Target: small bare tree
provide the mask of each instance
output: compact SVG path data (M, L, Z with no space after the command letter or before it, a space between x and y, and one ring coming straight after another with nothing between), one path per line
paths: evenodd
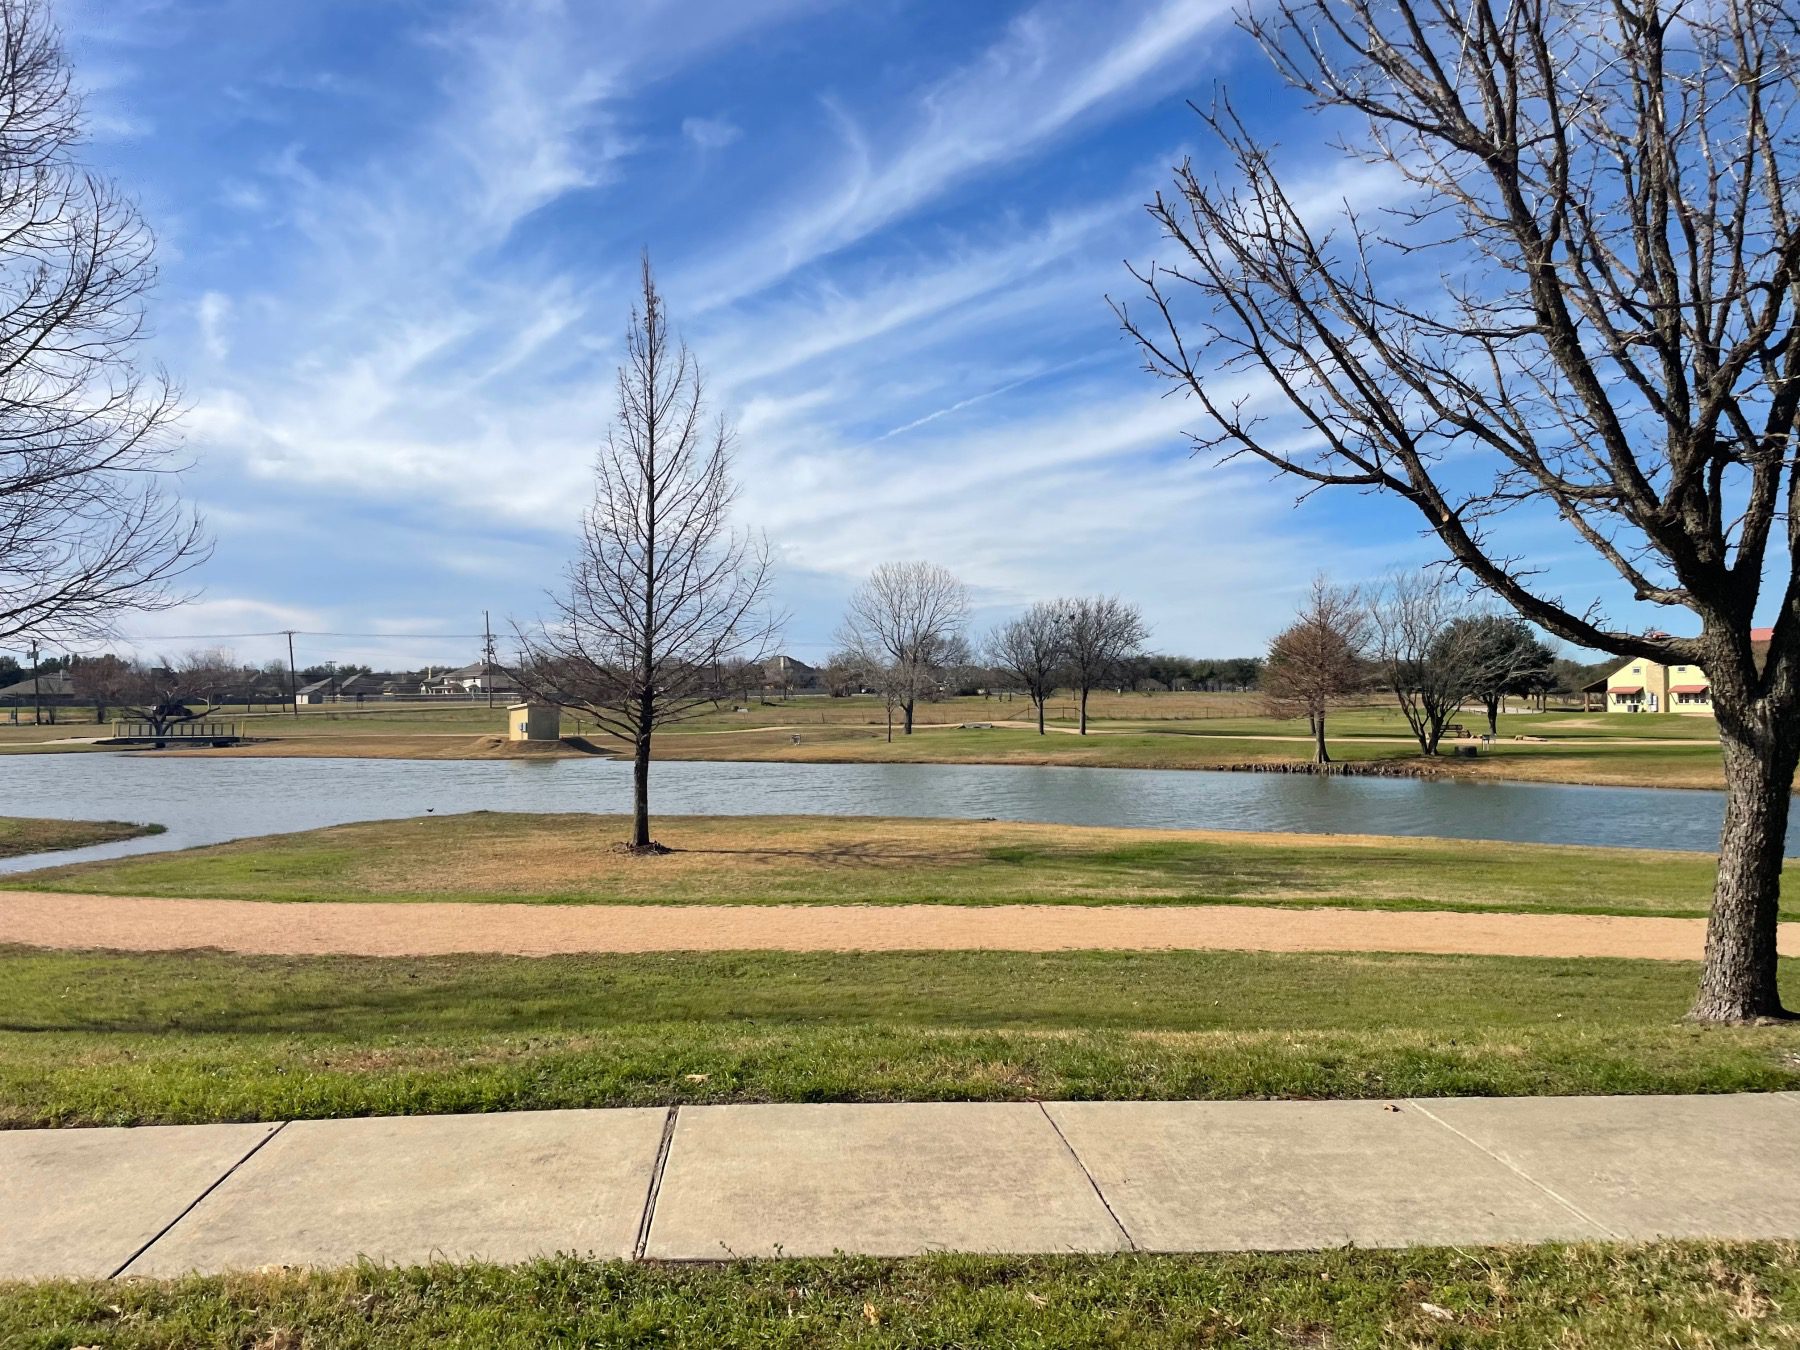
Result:
M688 348L674 338L646 255L626 339L626 358L617 375L615 417L597 461L595 499L582 520L582 547L568 569L566 589L552 596L552 617L531 631L516 628L524 655L519 681L531 694L584 714L631 745L633 756L633 819L629 849L644 853L664 852L649 833L649 777L653 735L658 728L692 715L720 692L721 671L734 661L764 661L780 621L766 605L772 574L766 542L731 526L730 432L723 421L706 419L701 373Z
M882 563L852 594L836 641L867 676L868 681L902 717L903 734L912 735L917 701L933 693L944 669L967 658L966 630L969 614L968 588L946 569L929 561Z
M133 204L115 186L85 171L74 158L84 127L61 43L42 0L0 0L0 638L28 632L91 636L104 632L119 611L163 609L184 599L171 585L207 552L202 530L164 487L175 464L171 432L178 402L165 376L141 369L138 351L144 327L143 300L155 277L152 237Z
M1055 602L1039 602L1030 605L1022 614L998 626L989 637L986 650L990 664L1023 686L1033 704L1039 735L1045 735L1045 705L1065 673L1068 659L1065 607Z
M1456 621L1460 631L1454 641L1471 647L1470 657L1480 671L1480 683L1472 695L1483 705L1490 737L1498 734L1498 716L1505 696L1545 691L1549 686L1556 655L1523 620L1511 615L1480 612Z
M1367 676L1365 653L1370 627L1368 610L1358 589L1333 586L1322 575L1315 578L1295 621L1273 639L1259 684L1271 715L1283 718L1307 716L1315 744L1315 763L1330 763L1326 737L1326 717L1333 704L1364 686Z
M1395 574L1369 601L1374 657L1381 681L1394 694L1423 755L1436 756L1443 733L1461 708L1491 680L1483 642L1468 621L1467 600L1441 577L1417 572Z
M1150 635L1139 608L1116 597L1099 596L1058 601L1063 614L1066 662L1069 681L1077 696L1079 734L1087 735L1089 694L1116 676L1128 658L1138 653Z
M1250 8L1242 24L1326 124L1347 113L1364 128L1335 147L1388 176L1387 208L1369 219L1347 208L1331 223L1278 172L1268 147L1226 108L1206 118L1231 168L1224 183L1181 165L1173 194L1150 207L1179 260L1136 272L1151 305L1148 319L1119 311L1154 373L1174 381L1205 414L1198 445L1257 457L1307 486L1387 492L1413 505L1448 553L1478 584L1547 632L1585 648L1706 670L1721 734L1728 800L1695 1019L1730 1022L1784 1014L1776 980L1779 886L1800 743L1800 181L1795 99L1800 59L1793 5L1781 0L1682 5L1669 0L1474 0L1276 0ZM1697 635L1631 631L1547 585L1532 561L1543 547L1503 533L1518 509L1534 523L1555 523L1609 567L1637 600L1688 611ZM1226 395L1208 376L1226 370L1255 376L1256 396ZM1765 660L1750 632L1762 605L1774 618ZM1303 435L1261 420L1274 403L1297 415Z

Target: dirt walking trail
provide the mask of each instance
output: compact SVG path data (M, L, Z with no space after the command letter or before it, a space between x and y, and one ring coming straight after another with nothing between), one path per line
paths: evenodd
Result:
M1541 914L1484 914L1242 906L926 905L544 905L501 903L293 903L0 892L0 943L46 948L151 951L214 949L244 954L414 956L479 953L533 956L671 951L1200 950L1384 952L1693 961L1701 956L1704 925L1699 919ZM1800 955L1800 924L1786 924L1780 936L1783 955Z

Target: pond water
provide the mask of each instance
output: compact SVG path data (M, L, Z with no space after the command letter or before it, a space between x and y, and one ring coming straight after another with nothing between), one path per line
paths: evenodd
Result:
M1723 795L1713 792L1298 775L1051 767L906 764L810 765L668 761L653 769L652 809L661 814L819 814L983 818L1105 826L1382 834L1670 849L1714 850L1723 815ZM610 759L439 761L339 759L149 758L127 754L87 753L0 758L0 815L126 820L164 824L163 835L52 855L0 860L0 873L47 864L165 850L356 821L478 811L619 813L629 809L630 766Z

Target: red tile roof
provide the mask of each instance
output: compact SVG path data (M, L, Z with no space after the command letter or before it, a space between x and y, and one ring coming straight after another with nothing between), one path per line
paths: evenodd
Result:
M1688 685L1671 685L1671 691L1680 694L1695 694L1706 693L1710 687L1706 684L1692 684Z
M1611 687L1609 691L1616 695L1625 695L1641 693L1644 690L1642 685L1636 686L1619 686Z
M1753 628L1750 632L1750 638L1753 643L1766 643L1772 641L1773 627L1764 628Z

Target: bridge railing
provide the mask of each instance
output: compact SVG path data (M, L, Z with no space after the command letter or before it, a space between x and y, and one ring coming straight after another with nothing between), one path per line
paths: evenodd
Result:
M232 721L196 720L171 723L166 730L158 731L152 722L141 720L129 720L115 721L113 738L120 740L156 740L163 741L182 740L207 741L239 738L239 723Z

